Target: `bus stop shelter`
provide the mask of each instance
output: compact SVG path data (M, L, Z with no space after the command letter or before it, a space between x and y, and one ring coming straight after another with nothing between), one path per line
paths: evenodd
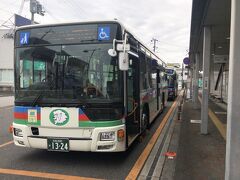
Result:
M210 93L214 93L218 85L221 74L223 74L223 65L225 70L225 76L227 76L227 82L223 85L226 90L225 96L225 100L228 106L227 111L227 124L226 153L225 176L225 180L235 179L239 179L240 175L239 166L240 168L240 118L240 85L239 81L240 73L240 34L239 36L240 28L240 0L234 0L230 1L226 0L193 0L192 9L191 29L190 40L190 57L192 73L192 82L193 100L195 104L198 99L198 85L199 71L203 71L202 103L201 106L201 128L200 130L201 134L208 134L208 101Z

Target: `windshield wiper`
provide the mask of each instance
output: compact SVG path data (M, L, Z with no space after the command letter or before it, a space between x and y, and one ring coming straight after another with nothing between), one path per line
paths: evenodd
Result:
M38 101L42 98L43 94L45 91L44 89L43 91L42 91L36 96L31 105L31 106L35 106ZM50 89L54 87L54 85L53 81L54 81L53 79L50 83Z
M51 30L53 29L50 29L44 33L40 39L43 39L48 33L53 32L55 32Z
M42 96L44 91L41 91L33 101L31 105L32 107L36 105L36 104Z

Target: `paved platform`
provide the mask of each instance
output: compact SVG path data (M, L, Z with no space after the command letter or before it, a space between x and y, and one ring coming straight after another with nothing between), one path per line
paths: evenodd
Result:
M200 123L191 123L191 120L200 120L201 115L200 104L199 102L199 108L193 110L193 103L190 101L184 103L182 114L182 119L180 125L180 134L178 147L177 152L176 165L175 170L174 179L179 180L184 180L188 179L199 180L205 179L212 180L219 180L224 179L225 165L225 148L226 144L224 139L221 135L216 127L210 118L208 126L209 134L207 135L200 135ZM212 102L209 102L209 108L214 112L224 112L224 110ZM225 122L224 121L224 117L221 117L221 121ZM219 114L216 114L218 117L219 119ZM174 141L174 139L171 140Z
M226 146L225 137L226 130L224 130L227 116L226 115L226 108L213 101L209 101L209 119L208 129L209 133L208 135L200 135L200 121L201 117L200 100L196 109L191 100L184 102L181 114L181 119L179 121L177 108L171 115L159 138L146 163L138 179L140 180L147 179L155 180L159 179L164 180L204 180L224 180L225 164L225 150ZM165 152L176 152L176 157L170 158L165 156ZM218 127L215 125L218 124ZM178 101L178 103L182 101Z

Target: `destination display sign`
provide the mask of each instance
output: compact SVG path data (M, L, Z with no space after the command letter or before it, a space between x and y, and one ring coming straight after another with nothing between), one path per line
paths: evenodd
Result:
M43 27L23 29L24 30L17 31L16 38L17 38L16 43L17 46L40 45L39 44L47 45L50 44L67 44L84 43L98 41L96 42L103 41L109 41L113 39L116 35L117 29L117 25L115 24L109 24L105 25L99 24L83 24L81 25L69 25L55 26Z
M167 69L164 71L168 74L174 74L174 70L172 69Z

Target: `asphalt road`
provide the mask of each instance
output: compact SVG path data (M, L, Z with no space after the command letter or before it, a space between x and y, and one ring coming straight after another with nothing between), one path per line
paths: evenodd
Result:
M13 107L0 107L0 145L13 139L12 138L12 137L10 133L8 132L8 128L11 124L13 120ZM1 155L0 155L1 158L3 156ZM0 100L1 102L1 98L0 96Z
M1 147L1 145L12 140L12 135L8 131L9 126L13 120L13 107L4 107L0 108L0 170L4 168L5 169L22 170L38 172L59 174L76 176L96 178L105 179L125 179L140 155L148 143L153 134L156 130L160 123L162 119L167 112L172 103L170 101L164 111L154 122L151 126L150 130L146 134L142 142L136 141L126 152L120 153L101 153L79 152L71 152L67 153L55 152L49 152L45 150L34 149L24 148L18 147L13 144L11 144ZM0 171L0 179L40 179L36 178L27 176L21 176L9 174L2 174Z

